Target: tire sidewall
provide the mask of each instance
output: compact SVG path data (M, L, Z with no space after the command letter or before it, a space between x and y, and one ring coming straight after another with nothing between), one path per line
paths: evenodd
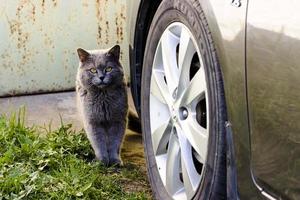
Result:
M225 116L221 114L223 105L222 88L218 84L221 77L218 66L217 60L211 39L208 32L208 28L205 23L203 13L197 1L181 0L171 0L162 2L157 11L152 22L149 32L146 45L143 64L142 81L142 90L141 113L142 119L143 135L149 180L154 194L155 198L160 199L171 199L166 190L160 178L156 163L152 145L149 104L150 94L150 83L152 72L152 68L154 57L161 35L168 26L174 22L181 22L188 28L196 40L196 42L204 63L205 69L209 103L209 123L208 125L210 129L206 162L202 173L202 177L199 188L194 199L210 199L215 186L214 186L217 170L220 157L218 154L225 150L221 148L225 145L220 145L222 138L220 137L225 130L222 126Z

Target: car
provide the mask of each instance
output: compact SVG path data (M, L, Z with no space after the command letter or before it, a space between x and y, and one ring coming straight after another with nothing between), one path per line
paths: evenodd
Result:
M80 46L88 49L109 47L118 44L122 47L121 58L130 87L135 106L141 120L145 153L148 175L154 198L162 200L169 199L179 200L192 199L300 199L300 55L300 2L294 1L224 0L133 0L111 1L82 1L76 0L71 3L66 1L43 1L39 3L28 1L12 1L0 4L0 27L0 36L3 42L0 48L0 96L5 96L67 90L73 89L77 63L75 49Z
M224 1L210 0L166 0L164 1L141 1L133 34L135 39L131 44L131 85L136 105L140 111L149 179L155 198L161 199L300 199L300 193L300 147L299 143L300 123L300 60L298 54L300 47L300 32L298 28L300 24L300 15L296 14L300 6L298 2L243 0Z

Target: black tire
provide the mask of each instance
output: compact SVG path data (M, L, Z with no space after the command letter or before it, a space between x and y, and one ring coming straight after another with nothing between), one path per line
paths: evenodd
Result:
M142 98L141 105L141 113L144 145L149 179L155 198L164 200L171 199L163 185L157 168L152 145L150 125L149 103L150 83L154 54L160 38L167 26L173 22L180 22L187 26L196 40L201 53L204 57L203 61L206 67L206 77L208 85L208 94L210 101L210 113L209 125L210 129L206 162L203 172L203 177L194 199L226 199L226 149L225 132L226 110L222 77L211 35L205 17L198 0L165 0L160 5L155 15L150 28L147 40L144 57L142 76L142 89L141 94Z

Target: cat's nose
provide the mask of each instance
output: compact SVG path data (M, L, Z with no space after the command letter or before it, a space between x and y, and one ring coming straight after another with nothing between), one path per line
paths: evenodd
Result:
M104 80L104 76L101 76L99 77L102 82Z

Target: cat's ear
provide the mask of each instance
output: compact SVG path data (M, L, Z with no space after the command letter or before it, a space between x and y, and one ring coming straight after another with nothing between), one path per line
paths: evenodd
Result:
M120 54L120 46L118 45L113 46L110 50L109 48L108 54L110 55L112 55L118 60L119 60Z
M81 62L85 62L88 58L90 55L87 51L81 48L78 48L77 51L79 58Z

